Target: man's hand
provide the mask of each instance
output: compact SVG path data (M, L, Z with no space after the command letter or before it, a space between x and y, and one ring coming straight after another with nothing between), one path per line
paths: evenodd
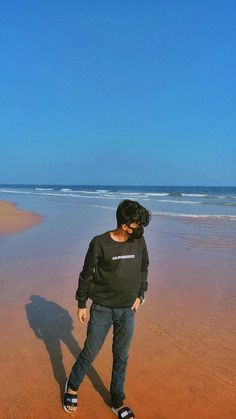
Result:
M139 298L136 298L135 302L134 303L131 308L132 310L137 311L139 307L141 304L141 302Z
M79 320L82 324L85 324L87 320L87 315L86 308L78 308L77 313Z

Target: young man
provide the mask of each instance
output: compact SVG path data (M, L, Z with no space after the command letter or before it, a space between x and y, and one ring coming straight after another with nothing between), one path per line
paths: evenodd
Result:
M135 313L144 301L144 294L148 287L147 279L149 260L145 240L143 236L144 228L149 224L151 213L136 201L125 200L119 204L116 212L117 228L113 231L108 231L103 234L94 237L91 242L86 256L82 272L80 274L76 298L78 302L78 316L81 323L85 324L87 319L86 304L88 297L93 301L90 310L90 317L87 330L87 336L84 347L72 368L69 378L66 383L64 402L64 409L71 414L77 410L77 391L89 367L98 353L112 325L113 325L113 343L112 347L113 357L113 363L110 390L111 396L112 410L121 419L135 418L134 414L123 402L125 398L124 389L125 375L128 357L128 353L134 330Z

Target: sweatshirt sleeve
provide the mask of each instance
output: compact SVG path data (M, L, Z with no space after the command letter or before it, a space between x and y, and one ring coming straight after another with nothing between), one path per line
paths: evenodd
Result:
M91 280L93 277L96 270L96 267L100 257L100 253L98 244L97 244L95 239L93 239L90 243L85 259L84 263L83 268L79 276L78 283L78 287L76 292L75 297L78 302L78 307L81 308L86 308L86 302L88 298L88 292Z
M147 248L146 243L144 238L143 241L144 244L142 254L141 275L141 287L138 295L144 297L144 293L146 292L148 288L148 284L147 280L148 272L149 260Z

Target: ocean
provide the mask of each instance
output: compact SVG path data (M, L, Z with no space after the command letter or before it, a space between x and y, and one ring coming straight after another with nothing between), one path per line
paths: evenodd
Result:
M143 205L151 211L153 216L160 216L180 218L182 219L200 221L206 220L217 221L236 221L236 187L202 186L123 186L101 185L77 185L33 184L29 185L17 184L0 184L0 198L3 199L15 197L19 195L33 195L48 198L53 197L68 203L77 203L83 205L94 206L115 209L120 201L127 198L139 201Z

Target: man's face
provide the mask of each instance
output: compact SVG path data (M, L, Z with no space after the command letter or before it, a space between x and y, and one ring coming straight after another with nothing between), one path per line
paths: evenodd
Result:
M122 224L122 229L131 237L135 239L139 239L143 236L144 230L144 229L140 224L139 222L130 222L132 223Z
M127 234L132 234L133 230L140 227L140 223L132 222L133 223L125 224L126 228L126 231L129 233Z

